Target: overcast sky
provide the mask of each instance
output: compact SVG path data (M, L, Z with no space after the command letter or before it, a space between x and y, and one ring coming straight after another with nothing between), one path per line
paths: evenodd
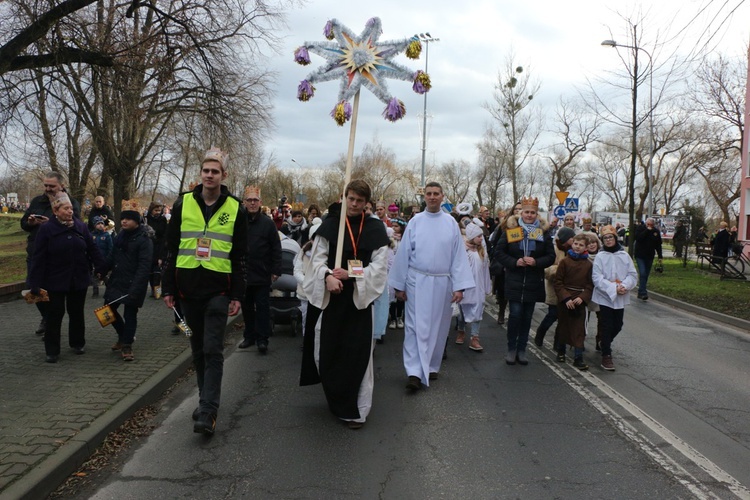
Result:
M627 44L625 17L639 19L639 12L645 14L643 47L648 51L650 42L674 37L673 50L687 51L694 47L698 36L717 14L721 20L737 7L729 21L720 29L716 20L713 25L718 34L710 43L724 54L735 56L743 54L750 32L750 7L741 0L663 0L641 3L606 0L527 0L465 0L461 2L442 0L425 1L383 0L379 2L345 2L330 0L311 0L306 6L290 12L282 53L271 62L279 76L274 112L277 128L267 144L267 152L273 154L279 166L298 168L290 159L307 168L328 165L347 151L350 126L338 127L329 115L337 100L339 81L317 84L315 97L304 104L296 99L297 84L323 63L324 59L311 53L312 64L302 67L293 61L293 50L306 41L324 41L323 28L328 19L336 18L359 36L370 17L380 17L383 29L380 41L398 40L425 31L441 40L430 44L428 70L434 87L428 94L428 117L432 115L427 150L428 162L442 163L456 158L476 162L476 145L481 139L490 117L481 104L490 100L497 75L511 49L515 50L517 63L530 70L542 85L536 103L552 110L560 95L576 95L576 85L583 86L587 78L604 77L607 72L622 69L623 64L613 48L600 46L601 40L613 38ZM419 117L423 108L423 97L414 93L409 82L388 80L389 92L403 101L407 109L406 117L394 124L382 119L383 103L366 89L362 90L355 154L374 137L396 152L399 162L419 162L421 155ZM425 68L424 49L420 60L413 61L400 54L396 61L414 70ZM694 16L696 20L683 33L679 32Z

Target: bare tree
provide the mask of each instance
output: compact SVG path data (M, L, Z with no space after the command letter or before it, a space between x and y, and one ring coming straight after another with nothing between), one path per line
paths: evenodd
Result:
M507 158L514 200L519 199L520 193L519 173L526 161L532 153L540 133L541 114L530 108L533 99L539 90L540 84L533 79L530 72L521 66L516 64L512 50L506 59L504 67L499 71L492 101L484 104L485 108L496 121L498 125L500 141L497 149L502 150Z
M477 145L478 153L478 165L475 175L475 188L478 204L487 206L493 214L501 206L503 188L511 182L509 164L506 152L498 149L499 142L497 137L497 133L491 125L485 131L482 141Z
M628 183L628 164L630 153L627 143L628 138L612 137L603 140L592 147L591 156L582 166L585 176L593 181L600 196L608 200L611 207L618 212L626 212L627 202L629 198Z
M471 166L466 160L452 160L442 164L438 172L438 177L443 188L443 191L446 197L451 203L456 204L460 202L467 201L466 197L471 187L473 175Z

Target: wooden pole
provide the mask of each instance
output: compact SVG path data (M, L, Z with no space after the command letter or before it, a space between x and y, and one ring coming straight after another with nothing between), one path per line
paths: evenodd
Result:
M360 90L358 90L354 97L350 130L350 134L346 164L341 210L336 248L335 268L341 268L343 252L343 246L345 230L345 223L347 212L345 194L346 187L351 180L351 174L353 158L359 104Z

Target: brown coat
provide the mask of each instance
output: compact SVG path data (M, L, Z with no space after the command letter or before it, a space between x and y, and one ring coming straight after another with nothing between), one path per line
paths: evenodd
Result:
M559 263L554 282L555 291L558 301L558 320L556 332L556 338L560 343L583 349L586 332L587 305L591 300L593 291L592 270L593 266L589 259L574 260L568 256ZM583 300L583 304L573 309L568 309L567 302L578 297Z

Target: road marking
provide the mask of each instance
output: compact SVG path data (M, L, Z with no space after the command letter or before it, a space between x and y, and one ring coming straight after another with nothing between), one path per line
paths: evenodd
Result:
M618 414L598 396L575 379L568 370L564 370L530 341L529 346L534 353L546 366L603 415L629 439L666 471L674 476L676 480L699 499L719 499L717 495L707 489L702 483L639 431ZM736 479L668 429L594 374L577 370L576 374L580 375L614 401L618 405L670 445L687 459L743 500L750 500L750 491ZM485 310L492 317L496 317L498 308L486 303Z

